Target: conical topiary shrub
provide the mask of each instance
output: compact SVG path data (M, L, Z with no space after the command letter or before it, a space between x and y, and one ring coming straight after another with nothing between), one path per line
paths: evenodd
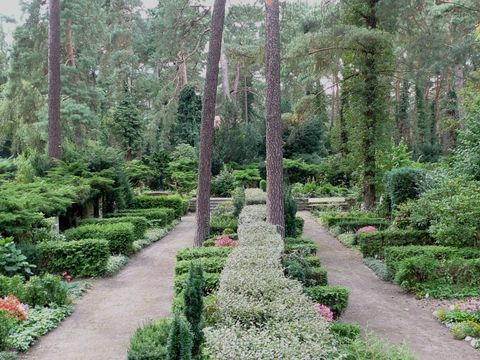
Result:
M190 326L184 315L179 313L176 313L173 318L168 339L167 346L167 360L192 360L192 334L190 330Z

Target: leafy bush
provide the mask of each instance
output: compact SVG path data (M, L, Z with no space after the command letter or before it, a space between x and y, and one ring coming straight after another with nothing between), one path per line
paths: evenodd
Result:
M179 195L153 196L143 195L134 197L133 206L135 208L149 209L152 208L170 208L175 211L175 215L178 219L187 212L188 208L188 201Z
M391 202L392 208L394 209L402 203L410 199L417 199L426 187L427 174L425 170L417 168L412 168L404 167L392 170L386 173L384 183L385 181L385 186L386 192Z
M284 268L284 272L287 277L301 282L304 286L309 287L319 285L327 285L327 271L321 267L319 262L310 260L315 257L308 256L308 252L297 251L285 256L282 262Z
M317 251L317 246L313 241L304 239L288 238L286 238L284 247L285 251L286 254L290 254L295 252L299 252L312 255L315 255Z
M18 321L15 317L3 310L0 310L0 351L6 350L8 345L8 336L12 328L16 325L17 325Z
M108 276L112 276L118 273L124 267L128 264L129 259L127 256L123 255L113 255L108 258L105 269L105 275Z
M204 272L204 278L203 291L204 295L208 295L218 288L220 280L220 273L212 273ZM180 275L176 275L174 282L175 294L177 295L184 291L188 280L188 273L185 274Z
M235 232L238 226L237 219L232 216L224 215L217 216L213 215L211 218L210 223L210 234L213 235L220 235L224 233L225 229L233 229Z
M304 224L304 220L302 217L296 216L295 219L295 230L296 228L295 234L296 232L295 237L299 237L303 234Z
M184 293L184 314L187 321L189 322L192 334L192 340L193 344L192 349L192 355L197 356L200 351L200 347L203 340L202 323L201 325L203 308L203 294L204 282L202 265L191 263L190 265L189 274Z
M186 260L191 260L203 258L214 257L226 257L233 251L233 247L200 247L198 248L189 248L181 250L177 252L176 257L177 261Z
M336 321L331 324L330 329L332 333L336 336L339 341L343 342L347 342L359 339L361 334L361 328L359 325L341 322L340 321Z
M289 159L283 159L283 163L284 177L287 182L291 184L298 183L306 183L313 178L317 178L320 174L322 169L319 165L311 164L307 164L306 162L297 160Z
M40 276L34 276L30 278L28 282L25 283L23 295L18 297L23 302L33 306L44 306L52 304L55 304L60 306L68 304L70 301L68 291L68 286L63 282L59 276L48 274Z
M102 239L84 239L84 240L64 242L56 241L44 242L36 246L39 271L59 274L66 271L73 276L89 276L93 277L98 276L104 273L108 259L110 255L109 245L107 241Z
M13 352L8 352L0 351L0 360L18 360L18 358L17 353ZM1 333L1 329L0 331Z
M241 211L245 205L245 189L242 187L236 187L232 195L233 196L233 200L234 208L235 208L234 213L233 212L234 217L238 217Z
M455 258L473 259L480 257L480 249L474 248L461 248L438 246L416 246L413 245L409 246L398 246L386 247L384 251L385 262L389 276L393 278L397 272L399 264L405 259L418 256L424 256L439 260L443 260Z
M347 188L335 186L328 183L323 184L319 184L315 182L310 182L310 181L304 184L297 183L293 185L292 190L293 196L297 198L305 198L328 197L347 196L349 192Z
M466 321L458 323L457 323L452 326L451 331L452 334L454 339L458 340L462 340L466 338L468 336L478 338L476 337L480 337L480 324L477 323L473 321Z
M257 187L259 183L262 179L261 180L259 169L250 167L245 169L240 170L236 170L232 173L235 179L235 183L237 186L248 187Z
M169 319L161 319L161 320L149 323L136 330L130 341L130 345L128 351L128 360L156 360L154 359L162 360L166 359L167 353L166 347L170 330L171 322Z
M262 179L259 184L260 189L264 192L268 191L267 190L267 184L266 180L264 180Z
M107 239L109 246L111 254L122 254L129 255L132 251L132 246L135 236L134 226L130 223L107 223L103 224L96 224L84 225L68 230L64 233L68 241L80 240L93 238L98 239Z
M358 338L354 341L348 342L342 347L343 352L346 352L346 360L373 360L371 359L380 360L414 360L415 358L410 352L405 345L393 345L383 339L376 338L370 334L365 340Z
M13 238L2 238L0 235L0 274L12 275L17 274L24 274L31 275L32 273L32 269L36 267L28 262L26 256L22 254L21 250L17 249L15 243L13 242Z
M148 229L150 225L146 217L136 216L121 216L123 217L105 218L94 218L84 219L80 221L79 225L92 224L116 223L125 222L131 223L134 225L135 233L135 237L138 239L142 238L145 234L146 230Z
M232 192L235 187L235 177L230 171L222 170L219 174L212 179L211 184L211 193L213 196L226 197L230 197Z
M367 257L363 259L363 263L368 267L382 280L387 281L391 279L391 277L388 272L385 262L377 258L369 257Z
M395 282L407 290L413 291L419 294L424 294L424 290L433 287L440 287L445 286L451 289L460 288L464 287L477 288L480 286L480 279L478 275L480 272L480 259L467 259L455 258L447 260L439 260L426 256L416 256L403 260L398 266L398 270L395 276ZM435 293L431 296L437 296Z
M342 233L337 235L337 239L344 245L347 247L351 247L357 244L356 237L354 234L350 233Z
M290 187L284 187L283 198L284 209L285 231L285 237L294 237L297 235L296 226L296 222L295 217L297 210L297 205L292 195Z
M406 230L388 229L390 230L380 231L372 233L365 233L357 235L357 241L360 246L360 249L364 257L383 257L385 247L390 246L421 245L430 245L435 243L434 239L432 239L428 232L420 230Z
M175 214L175 210L168 208L151 208L149 209L129 209L120 211L116 213L107 215L108 218L113 217L118 217L121 219L127 217L143 217L149 220L152 225L162 227L166 226L176 219Z
M261 189L256 188L252 188L250 189L246 189L245 192L245 203L246 205L265 204L266 202L266 193L261 190Z
M331 217L323 216L322 219L322 223L328 228L338 227L342 233L347 232L355 232L359 229L363 227L370 226L374 226L380 229L384 229L388 227L388 223L385 219L370 217L356 217L358 216L350 217Z
M202 258L193 261L189 260L177 261L175 268L175 274L180 275L188 273L190 268L191 264L195 263L201 265L204 271L210 273L220 273L225 265L226 257L208 257Z
M168 338L167 343L167 360L192 360L192 354L193 342L192 335L189 324L185 317L177 312L172 321Z
M9 342L13 348L19 351L25 351L40 337L46 334L53 329L57 327L59 323L73 312L73 306L63 306L51 305L48 307L36 307L30 311L28 319L26 321L15 327L10 335Z
M330 308L333 312L335 317L339 317L347 307L348 303L349 294L350 292L348 288L341 286L313 286L315 287L305 288L305 293L317 303L325 305Z

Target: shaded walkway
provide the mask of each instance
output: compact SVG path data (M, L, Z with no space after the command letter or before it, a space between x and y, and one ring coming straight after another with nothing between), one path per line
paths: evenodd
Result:
M421 302L401 290L398 286L381 280L367 267L362 262L362 256L359 252L347 248L331 235L307 212L299 213L305 220L304 236L315 241L319 247L319 255L322 264L328 271L329 283L333 285L342 285L348 287L351 291L349 305L345 313L342 317L343 321L355 323L381 337L386 338L395 343L406 342L407 346L412 350L419 360L480 360L480 352L474 349L464 341L453 340L449 330L434 318L430 310L423 308Z
M97 280L90 291L77 301L74 313L56 329L41 339L26 355L24 359L39 360L125 360L130 338L136 328L147 321L169 315L173 296L173 282L175 255L179 249L191 246L193 242L195 215L190 214L183 218L181 223L165 237L132 257L127 267L113 278Z

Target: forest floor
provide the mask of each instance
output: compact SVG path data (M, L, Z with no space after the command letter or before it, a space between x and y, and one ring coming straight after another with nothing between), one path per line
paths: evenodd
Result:
M372 332L379 337L387 339L394 343L400 343L404 342L419 360L451 360L455 359L472 360L480 358L479 352L475 350L466 342L453 339L448 329L433 317L431 307L405 292L399 287L391 283L380 280L362 261L362 256L359 251L347 248L321 226L310 213L306 212L299 213L305 220L304 237L314 240L319 246L318 254L322 264L328 271L329 284L346 286L351 290L348 308L341 317L342 321L359 324L367 333Z
M181 223L165 237L132 257L127 267L114 277L96 280L90 291L76 302L74 313L61 323L59 327L41 339L23 358L30 360L118 360L126 359L130 339L136 329L146 322L170 315L172 299L174 294L173 282L176 251L193 245L195 214L189 214L183 218Z

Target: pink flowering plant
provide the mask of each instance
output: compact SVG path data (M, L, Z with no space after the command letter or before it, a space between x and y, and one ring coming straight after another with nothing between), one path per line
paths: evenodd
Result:
M21 303L15 296L11 295L0 299L0 311L4 311L19 321L25 321L28 315L29 309L28 305Z
M316 303L318 304L314 304L315 309L317 310L318 314L328 322L332 322L333 320L333 313L330 309L330 308L324 305L320 304Z
M376 227L372 226L366 226L357 230L356 234L358 235L364 233L374 233L378 231L378 229Z
M217 247L223 247L236 246L237 244L237 242L228 236L226 235L221 235L223 236L219 236L214 242L214 245Z

